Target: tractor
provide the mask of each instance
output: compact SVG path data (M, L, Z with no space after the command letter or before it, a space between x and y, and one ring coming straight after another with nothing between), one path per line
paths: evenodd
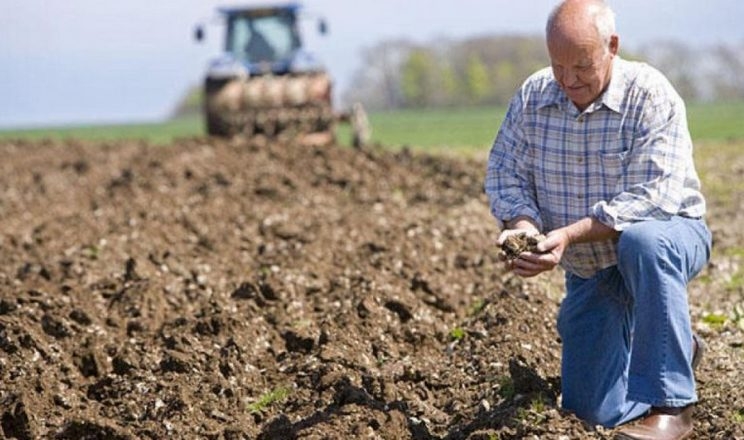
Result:
M370 130L364 110L360 104L354 104L349 112L334 112L332 96L332 81L324 65L304 47L299 24L302 7L297 2L265 6L225 7L217 9L226 22L223 54L210 62L204 81L203 110L207 134L217 136L264 136L269 139L286 138L299 138L303 143L328 144L336 141L335 128L338 121L352 123L352 145L360 146L367 142ZM195 28L195 39L200 42L206 37L202 25ZM327 32L325 19L318 19L318 32L324 36Z

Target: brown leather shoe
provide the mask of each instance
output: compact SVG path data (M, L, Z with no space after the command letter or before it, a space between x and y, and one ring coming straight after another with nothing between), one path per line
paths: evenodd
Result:
M615 437L616 440L680 440L688 438L693 433L693 423L692 416L694 405L689 405L683 408L653 408L647 416L640 421L633 425L622 429L618 431Z
M692 416L694 404L681 408L652 408L648 414L634 425L623 428L617 432L615 439L620 440L680 440L688 438L693 433L693 421ZM693 333L693 357L691 362L693 370L697 368L705 352L706 344L697 334Z

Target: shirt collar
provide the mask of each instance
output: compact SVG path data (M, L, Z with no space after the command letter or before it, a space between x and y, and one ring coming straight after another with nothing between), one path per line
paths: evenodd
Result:
M540 94L537 104L538 109L543 107L556 106L563 109L567 103L568 99L561 89L557 82L552 75L552 71L551 69L550 79L543 93Z
M618 56L615 56L613 62L611 79L607 89L600 97L596 103L603 104L610 109L619 113L621 110L622 101L623 101L628 80L625 68L624 70L625 61Z
M627 83L627 78L623 66L625 62L619 56L615 56L613 60L612 73L610 83L605 91L594 103L589 106L589 109L598 109L603 105L616 112L620 112L622 102ZM553 77L551 70L550 80L545 90L545 93L541 94L540 98L537 104L538 108L548 107L553 105L565 111L572 108L568 98Z

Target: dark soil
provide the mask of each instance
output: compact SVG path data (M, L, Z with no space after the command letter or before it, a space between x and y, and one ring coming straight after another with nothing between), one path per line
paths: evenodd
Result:
M589 427L558 409L560 344L554 322L561 295L561 273L523 280L505 273L494 242L498 234L482 191L485 161L343 148L312 148L236 140L187 139L162 148L135 141L109 144L76 141L4 142L0 147L0 433L6 438L111 439L203 438L208 439L538 439L611 438L612 431ZM740 197L710 203L711 223L716 234L717 255L690 291L695 329L708 341L708 351L700 371L697 438L744 438L744 333L741 314L744 295L737 278L744 232L739 225Z
M501 245L501 255L504 260L516 260L523 252L535 253L539 252L537 247L540 242L546 238L543 234L533 235L529 235L523 232L520 232L513 235L508 235Z

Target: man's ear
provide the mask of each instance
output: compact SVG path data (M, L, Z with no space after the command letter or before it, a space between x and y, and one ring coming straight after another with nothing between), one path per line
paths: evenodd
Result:
M613 34L610 38L609 49L613 56L618 54L619 49L619 37L617 34Z

